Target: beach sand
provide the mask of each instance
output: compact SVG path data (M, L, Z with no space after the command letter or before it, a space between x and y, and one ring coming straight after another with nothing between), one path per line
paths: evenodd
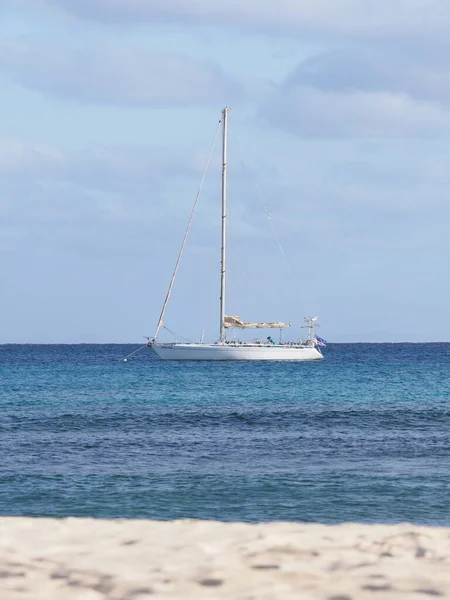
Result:
M450 529L417 527L406 524L392 526L347 524L336 526L289 523L249 524L194 521L161 522L138 520L111 521L73 518L65 519L0 518L0 600L142 600L158 598L197 599L306 599L341 600L406 598L410 600L450 597Z

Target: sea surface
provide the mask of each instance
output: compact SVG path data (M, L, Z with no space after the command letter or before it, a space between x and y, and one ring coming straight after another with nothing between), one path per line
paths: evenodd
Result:
M249 521L289 520L307 522L409 522L450 526L450 344L335 344L324 349L325 360L319 363L243 363L162 362L147 348L125 363L119 359L137 347L128 345L0 345L0 515L75 516L170 519L191 518Z

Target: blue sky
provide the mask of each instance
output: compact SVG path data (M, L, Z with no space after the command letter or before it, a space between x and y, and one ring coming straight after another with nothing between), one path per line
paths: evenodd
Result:
M334 341L450 340L449 292L450 144L450 4L443 0L280 0L276 3L263 0L2 0L0 7L0 243L2 278L0 342L140 342L143 335L152 335L222 107L230 104L230 243L228 312L249 320L287 320L293 324L292 338L298 337L304 315L320 315L322 336ZM215 339L218 333L218 299L220 248L220 157L217 145L166 319L167 326L185 337ZM267 206L289 264L285 264L264 211Z

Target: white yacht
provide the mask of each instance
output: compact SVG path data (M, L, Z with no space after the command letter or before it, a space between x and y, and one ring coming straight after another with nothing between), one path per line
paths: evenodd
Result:
M275 342L269 334L265 341L245 342L227 340L227 331L231 329L245 330L250 329L284 329L291 326L287 323L278 321L274 322L246 322L237 316L230 316L226 314L226 276L227 220L227 124L229 107L225 107L222 112L222 214L220 298L220 337L216 343L164 343L158 340L158 336L164 324L164 318L186 241L193 215L192 213L162 309L155 334L148 344L162 360L251 361L308 361L324 359L319 346L326 346L325 341L315 335L317 317L305 319L308 336L307 341L287 342Z

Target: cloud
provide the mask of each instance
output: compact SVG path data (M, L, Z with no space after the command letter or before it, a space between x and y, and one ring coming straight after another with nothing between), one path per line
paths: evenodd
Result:
M22 291L9 293L12 305L31 291L41 308L36 315L43 330L53 328L54 340L65 330L70 339L83 339L83 330L101 340L110 327L125 340L132 332L149 334L147 319L158 314L203 166L204 154L170 152L163 148L87 148L82 152L69 152L43 145L3 139L0 143L0 199L9 201L3 210L0 228L0 250L13 258L5 261L13 277L27 283ZM403 170L395 169L386 153L393 145L376 142L364 152L356 147L348 157L341 157L338 148L327 152L325 143L299 145L299 169L288 182L271 170L261 188L297 282L315 280L315 298L302 299L302 310L317 309L329 326L351 316L352 309L361 311L370 323L375 303L370 304L371 293L385 305L378 314L392 310L390 303L410 292L408 281L420 288L419 299L423 303L439 289L439 283L427 281L429 264L434 264L434 274L443 272L445 259L448 170L448 152L440 151L436 142L430 142L426 154L428 162L420 179L416 176L424 162L419 151L404 157ZM259 199L249 194L240 181L238 189L230 190L230 299L239 314L252 314L255 296L264 298L260 313L295 316L299 306L292 299L304 296L301 285L288 294L286 270ZM209 328L215 325L220 227L220 194L213 193L211 202L203 196L199 208L212 204L213 217L207 225L196 218L171 307L170 326L184 335L196 334L186 327L184 306L189 305ZM253 224L256 219L265 235L264 239L235 235L236 216L241 219L240 209L251 202L253 209L243 216ZM208 241L208 252L193 257L192 252L212 222L217 231ZM59 305L66 305L67 331L54 321ZM272 288L287 292L266 300L267 272ZM111 302L123 307L119 326ZM399 141L396 150L401 157L410 143ZM380 297L385 289L393 290L393 300ZM331 308L328 301L330 288L336 291ZM18 339L11 325L8 339ZM109 313L110 325L101 322ZM204 193L210 194L210 177ZM321 147L327 155L320 162ZM275 165L283 159L275 155Z
M437 103L446 107L450 106L450 45L448 41L422 40L392 40L386 39L381 42L377 41L353 43L344 42L328 51L312 56L305 60L291 73L286 82L286 86L292 88L296 86L312 87L325 92L333 92L348 93L356 91L404 94L418 101Z
M387 39L382 41L369 40L338 43L332 48L303 60L280 85L274 86L272 94L265 105L265 112L272 123L287 131L306 137L422 137L447 136L450 132L450 45L444 41L391 40Z
M183 178L198 173L202 157L201 153L193 151L189 155L165 148L91 147L83 151L64 152L51 146L35 144L12 138L0 138L0 171L2 177L13 176L23 176L38 177L42 180L51 179L58 179L72 182L76 181L88 185L100 185L102 189L116 189L124 178L139 185L143 184L147 185L156 177L167 177L175 171Z
M185 22L189 20L202 23L226 24L264 30L277 31L334 33L352 35L372 35L376 37L388 34L422 35L426 31L447 35L450 24L450 4L445 0L379 0L375 3L370 0L297 0L225 0L218 2L206 0L125 0L40 0L44 4L56 6L80 18L113 23L133 22L139 24L146 22L151 24L158 20Z
M196 104L236 104L239 100L259 97L264 115L272 125L300 136L325 138L354 137L422 137L445 136L450 132L450 45L441 34L450 24L450 5L440 0L381 0L375 4L360 0L305 0L298 2L283 0L276 4L259 0L230 0L223 2L167 0L163 3L147 0L40 0L41 4L56 7L82 18L108 22L151 23L161 20L178 20L182 22L226 23L278 32L282 28L303 32L327 48L306 59L280 84L269 86L261 83L256 94L255 82L246 85L214 63L192 59L181 54L159 53L148 48L109 43L88 48L13 40L0 45L0 68L8 77L25 86L52 95L89 104L104 104L124 106L166 106L179 107Z
M0 139L0 173L3 176L17 172L20 173L27 170L37 173L41 173L46 164L56 164L61 160L62 156L58 151L47 146L35 144L30 144L18 139L4 137Z
M92 104L106 104L137 107L148 106L186 106L194 104L221 103L224 99L238 97L242 91L240 84L231 76L227 74L216 64L192 59L184 55L157 52L144 47L115 44L111 43L87 47L83 46L55 45L50 43L16 39L2 42L0 46L0 71L15 82L32 89L66 99Z
M375 138L447 136L450 132L450 113L433 104L419 103L404 94L395 94L387 92L372 92L357 91L342 93L331 91L327 92L303 86L278 89L264 108L264 113L270 122L288 132L304 137L333 138Z
M100 250L99 235L114 235L116 248L123 248L122 233L128 230L159 236L162 223L169 218L186 222L189 202L185 196L194 195L204 157L193 150L189 156L183 153L171 152L164 148L89 148L81 152L67 152L14 139L0 138L0 202L2 238L10 249L19 249L21 237L49 247L56 241L65 244L73 242L81 249L85 241L94 248L94 253ZM185 195L178 194L177 186L184 186ZM134 238L128 244L132 247Z

